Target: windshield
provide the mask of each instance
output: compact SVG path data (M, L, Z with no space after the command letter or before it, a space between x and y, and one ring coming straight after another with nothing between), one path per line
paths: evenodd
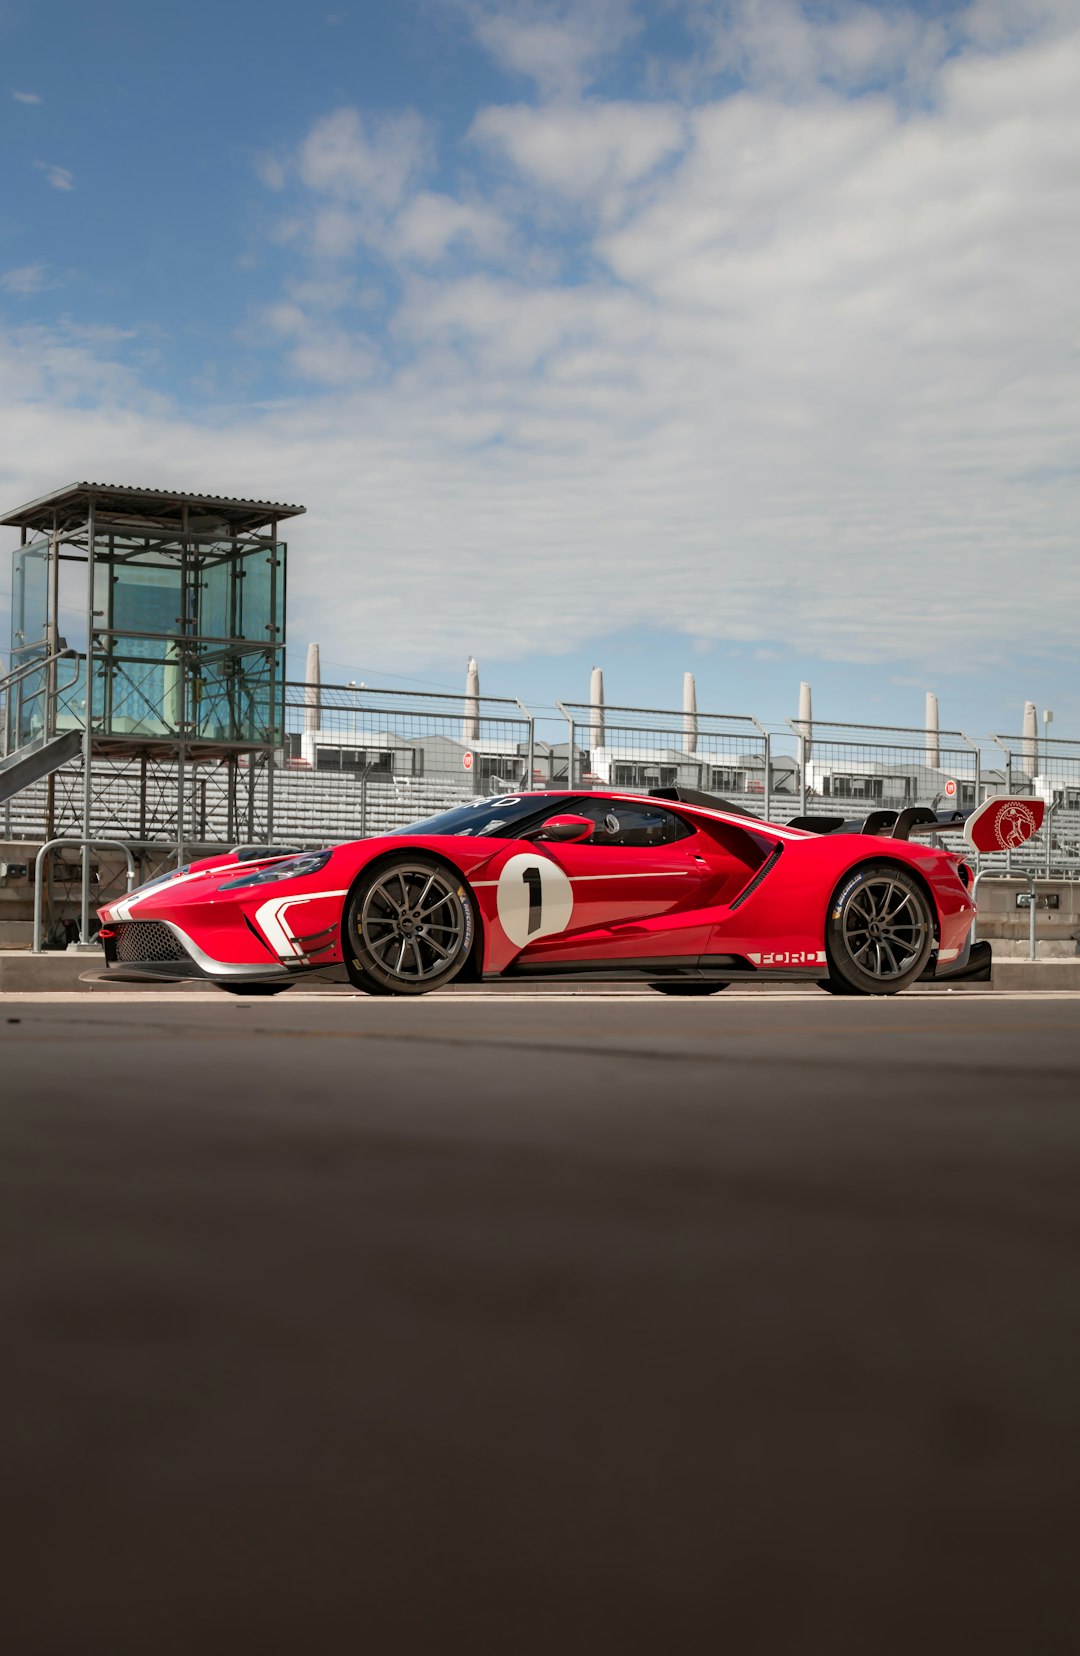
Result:
M515 838L521 825L545 808L544 802L533 795L478 799L422 820L389 831L392 835L401 836L431 835ZM559 807L560 801L555 795L546 808L552 812Z

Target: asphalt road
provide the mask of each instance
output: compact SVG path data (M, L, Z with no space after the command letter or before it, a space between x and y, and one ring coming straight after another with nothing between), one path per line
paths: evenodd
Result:
M915 993L882 1002L775 993L676 1003L645 994L529 997L460 992L411 1003L332 994L256 1001L137 993L0 999L0 1647L16 1656L203 1656L203 1652L425 1656L459 1649L508 1656L664 1653L1040 1656L1077 1649L1080 1595L1080 996Z

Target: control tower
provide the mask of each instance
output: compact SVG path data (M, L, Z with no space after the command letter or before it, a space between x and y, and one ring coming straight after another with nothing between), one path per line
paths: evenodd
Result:
M0 807L21 790L47 777L46 838L103 836L171 849L181 862L192 843L234 841L272 832L274 752L283 745L286 552L280 525L305 510L302 506L183 492L83 482L66 486L1 517L0 523L21 532L13 555L12 628L8 673L0 684L6 703L4 757L0 759ZM86 935L86 872L82 936Z

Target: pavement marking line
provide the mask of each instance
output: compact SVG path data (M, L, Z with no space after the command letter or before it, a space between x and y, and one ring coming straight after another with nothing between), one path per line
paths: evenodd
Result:
M673 1001L680 1009L698 1005L709 1011L734 1004L794 1004L824 1008L837 1005L835 998L780 991L730 993L718 1004L715 997L663 997L650 993L555 993L459 991L452 996L371 997L361 993L322 991L293 991L286 1005L378 1005L383 1011L408 1006L511 1005L630 1004L651 1004L658 1012L671 1013ZM225 1008L253 1010L260 997L237 997L214 990L189 992L107 990L103 991L0 991L0 1003L55 1005L113 1003L123 1005L215 1005ZM958 992L960 998L942 999L939 991L895 998L897 1006L918 1003L923 1008L934 1003L955 1007L966 1001L976 1005L1051 1001L1080 1002L1080 990ZM845 998L844 1009L859 1015L858 1009L872 1003L879 1010L885 997Z

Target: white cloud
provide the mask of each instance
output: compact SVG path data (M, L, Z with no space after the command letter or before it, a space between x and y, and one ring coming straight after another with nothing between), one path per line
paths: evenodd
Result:
M62 192L67 192L74 189L74 175L70 170L54 164L38 161L35 166L45 173L46 179L50 186Z
M409 184L430 160L430 141L424 122L414 110L366 121L356 108L341 108L317 123L303 144L299 158L299 174L303 183L315 193L343 202L387 210L399 204Z
M35 264L10 269L0 274L0 287L9 292L26 296L39 292L47 285L47 267L43 264Z
M43 101L42 96L35 92L11 89L11 94L14 100L24 105L40 105Z
M370 378L378 364L378 352L371 340L357 330L351 331L334 320L331 313L346 301L336 284L296 284L292 299L267 307L261 316L263 326L286 346L288 367L295 376L327 386L356 386Z
M479 41L505 68L533 80L544 95L562 97L577 95L591 82L600 66L611 59L637 34L641 24L628 0L466 0L466 11Z
M493 255L505 248L509 228L498 212L480 203L459 201L446 195L423 191L409 201L395 221L391 243L399 256L429 262L440 260L449 247L467 245L480 254Z
M722 96L713 89L677 117L668 103L587 101L505 112L432 181L427 130L339 111L320 124L289 165L291 239L272 252L283 264L279 298L261 325L287 375L288 404L192 421L147 403L114 347L41 333L0 340L0 447L7 495L26 499L56 482L57 454L85 457L61 472L103 471L308 501L289 575L294 634L320 636L329 658L429 665L471 650L505 659L572 648L609 630L641 624L678 630L704 647L727 640L908 670L1000 663L1031 639L1047 650L1075 648L1080 490L1074 459L1080 368L1075 288L1080 246L1073 182L1080 162L1080 42L1051 17L1042 34L977 43L960 33L939 61L922 34L900 51L903 18L844 10L787 38L784 69ZM835 87L888 61L898 83L918 56L926 95L913 103L881 90L851 98ZM391 324L380 349L360 301L371 274L360 243L382 251ZM593 216L566 241L566 200L575 197L573 134ZM495 143L529 181L488 191L481 168ZM760 30L777 9L761 5L737 44L743 63L761 63Z
M595 102L532 108L526 105L483 109L472 125L471 136L504 155L539 187L575 199L618 190L645 177L683 144L686 130L685 116L677 106L657 103Z
M284 189L287 181L287 171L285 165L276 157L269 155L264 155L257 158L255 162L256 174L265 187L275 192L279 192Z

